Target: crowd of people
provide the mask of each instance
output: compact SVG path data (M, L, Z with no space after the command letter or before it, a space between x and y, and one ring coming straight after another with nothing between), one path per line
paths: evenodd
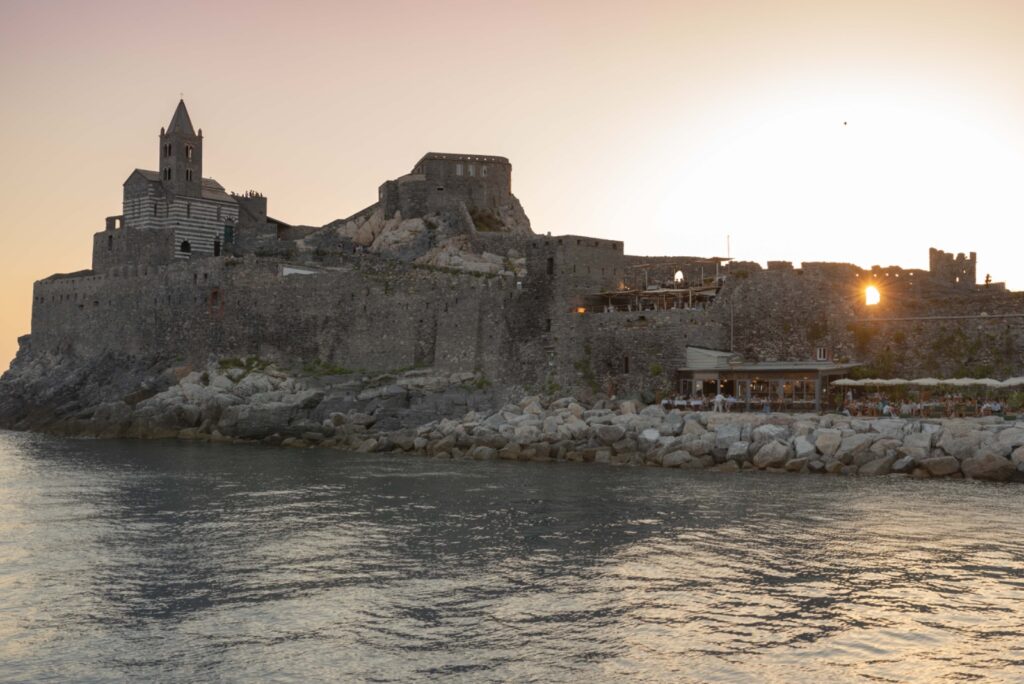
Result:
M840 412L847 416L870 417L977 417L1003 414L1004 407L1000 399L983 399L979 397L969 397L959 394L947 394L942 396L911 399L890 400L886 394L878 393L855 398L852 391L848 391L843 400Z
M853 417L979 417L1003 414L1005 406L998 398L986 399L955 394L932 397L890 399L885 393L878 393L856 397L851 390L844 395L838 395L835 407L836 412ZM674 408L693 411L731 412L745 408L734 395L719 392L712 397L699 394L662 399L661 404L667 411ZM780 400L773 401L767 398L751 399L750 407L764 412L783 411L786 405Z
M700 394L684 396L680 395L670 399L666 398L661 403L665 409L677 408L686 410L701 411L710 410L714 412L732 412L735 408L738 401L736 397L731 394L718 393L714 397L708 398Z

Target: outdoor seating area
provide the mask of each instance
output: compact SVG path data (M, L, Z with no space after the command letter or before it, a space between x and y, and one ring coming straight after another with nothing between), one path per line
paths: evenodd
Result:
M954 378L948 379L926 378L908 380L899 378L887 379L860 379L842 378L831 383L834 399L832 408L847 415L862 417L905 417L940 418L1001 416L1010 411L1019 411L1024 394L1024 376L1001 381L989 378Z

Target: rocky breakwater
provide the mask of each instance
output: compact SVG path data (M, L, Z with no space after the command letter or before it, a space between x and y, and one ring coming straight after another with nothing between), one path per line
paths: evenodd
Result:
M369 429L388 432L409 428L447 416L462 416L472 410L488 410L498 404L490 385L478 374L469 372L455 373L424 369L372 376L350 373L332 374L330 369L316 368L303 372L289 371L263 362L233 360L229 365L216 361L205 368L171 367L96 396L78 390L74 402L57 409L47 406L7 425L15 429L29 429L67 436L152 439L173 438L295 445L358 446Z
M854 419L832 415L682 413L631 402L601 402L589 408L568 397L546 404L538 397L530 397L489 414L469 413L460 420L447 419L429 422L412 431L370 436L350 446L360 451L405 450L439 458L544 461L557 460L727 471L753 470L869 476L898 475L919 478L944 477L1002 481L1024 479L1024 423L994 418L948 420Z

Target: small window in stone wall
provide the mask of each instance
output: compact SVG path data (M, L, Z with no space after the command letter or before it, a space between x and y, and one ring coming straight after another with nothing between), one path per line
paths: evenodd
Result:
M475 165L469 163L468 168L468 175L471 177L475 177L475 173L476 169L475 170Z
M629 374L630 370L629 369L629 357L624 355L623 360L623 373L625 374Z
M545 331L547 332L551 332L552 326L552 321L550 318L546 319L545 327Z
M186 203L186 216L190 218L191 216L191 203Z
M112 251L113 243L113 236L108 236L107 244L108 250L108 251Z
M186 169L186 180L188 181L192 181L193 179L193 170L191 169Z
M185 155L187 160L192 160L193 158L193 147L190 145L186 145L185 149L186 155Z
M463 174L463 166L460 162L455 165L455 171L457 176L462 176Z
M547 260L546 271L548 275L554 275L554 257L548 257Z
M183 240L180 246L180 251L183 253L191 253L191 243L187 240Z
M213 246L213 250L214 256L220 256L221 252L221 244L219 240L214 240Z
M480 176L483 177L487 177L488 167L485 165L481 165L480 170Z
M826 347L816 347L816 361L828 361L828 352Z

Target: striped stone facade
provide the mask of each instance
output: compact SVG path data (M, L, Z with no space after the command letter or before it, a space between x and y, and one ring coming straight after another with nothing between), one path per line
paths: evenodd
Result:
M161 184L156 173L151 171L137 170L126 182L124 188L123 208L124 226L133 229L174 229L175 258L188 259L192 254L213 255L217 252L215 242L223 246L225 227L234 225L238 219L238 202L213 179L203 179L203 197L184 197L168 193ZM183 251L182 246L187 241L189 251Z
M190 259L193 255L218 256L224 245L225 227L236 225L239 215L238 201L214 180L202 177L202 131L194 131L185 104L180 102L168 127L160 131L160 171L136 169L124 183L123 206L123 227L132 230L173 230L174 259Z

